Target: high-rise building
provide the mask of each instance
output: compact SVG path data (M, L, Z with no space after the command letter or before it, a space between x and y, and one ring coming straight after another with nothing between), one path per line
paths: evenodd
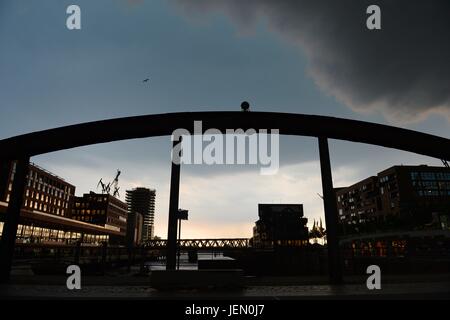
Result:
M385 230L415 228L431 228L448 229L450 218L450 168L421 165L419 166L394 166L383 171L374 176L370 177L345 188L335 189L340 225L343 233L377 232Z
M143 220L144 225L142 229L142 239L143 241L151 239L154 237L154 218L155 206L156 190L140 187L129 190L126 191L126 200L128 207L128 214L131 215L138 213L142 214Z

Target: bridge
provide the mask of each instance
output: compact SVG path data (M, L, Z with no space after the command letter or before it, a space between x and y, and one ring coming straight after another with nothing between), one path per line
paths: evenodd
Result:
M245 238L233 238L231 239L184 239L178 240L178 248L183 249L201 249L205 250L212 249L224 249L228 250L233 249L245 249L249 247L249 239ZM149 240L145 242L144 247L151 249L167 249L167 240L165 239L163 240Z
M325 219L327 230L330 283L342 283L342 266L339 251L338 222L337 206L334 192L328 143L328 139L336 139L369 144L411 152L450 161L450 140L442 137L396 127L361 121L324 116L271 112L182 112L128 117L83 123L25 134L0 140L0 161L16 160L16 169L0 245L0 282L9 282L16 237L30 157L56 151L95 144L122 140L172 135L175 130L183 128L196 135L194 121L202 121L202 130L215 129L224 134L230 129L257 130L279 129L279 134L288 135L317 137L320 162ZM170 187L167 252L167 270L174 270L176 266L177 238L177 223L179 204L180 165L172 161L172 167Z

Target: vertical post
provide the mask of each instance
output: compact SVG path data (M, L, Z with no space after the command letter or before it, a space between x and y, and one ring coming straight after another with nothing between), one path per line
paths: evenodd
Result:
M102 242L101 250L101 254L102 274L105 274L106 269L107 259L108 242L104 241L105 242Z
M14 252L17 230L20 217L20 213L22 206L26 183L26 177L28 173L29 165L29 157L26 156L16 161L16 166L8 207L6 211L5 220L2 233L2 237L0 247L0 283L4 283L8 282L10 278L10 274Z
M338 214L335 194L333 189L333 185L329 151L327 137L319 137L319 150L322 182L323 196L325 216L327 235L328 261L328 265L330 281L333 284L338 284L342 283L342 268L339 251L338 226Z
M181 247L181 219L179 219L178 226L178 255L177 270L181 269L180 268L180 263Z
M174 154L175 146L182 141L181 136L179 141L173 141L172 154L171 178L169 210L168 226L167 245L166 270L175 270L176 266L177 236L177 226L179 203L179 196L180 174L180 155Z
M81 249L81 242L79 239L76 243L75 247L74 258L74 263L75 265L79 265L80 261Z

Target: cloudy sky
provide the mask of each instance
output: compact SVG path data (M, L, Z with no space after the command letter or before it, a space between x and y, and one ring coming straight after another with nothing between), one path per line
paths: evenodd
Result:
M395 125L450 138L450 25L448 1L350 1L188 0L178 1L112 0L108 1L62 0L2 0L0 7L0 138L68 124L125 116L183 111L239 110L240 101L249 100L254 111L272 111L327 115ZM257 203L303 203L308 223L323 216L321 188L316 139L297 137L282 137L280 141L280 171L274 176L260 176L258 166L186 165L182 167L180 206L190 210L190 220L183 225L183 237L248 237L257 215ZM59 175L77 186L77 194L95 190L99 179L112 179L116 169L121 168L120 186L122 191L137 185L157 189L156 235L166 237L170 168L170 137L126 141L85 147L34 157L33 161ZM438 160L400 151L340 141L330 141L335 186L346 186L395 164L418 164L441 165ZM71 4L80 5L82 29L71 31L66 28L66 7ZM369 31L366 26L368 4L378 4L381 9L382 30Z

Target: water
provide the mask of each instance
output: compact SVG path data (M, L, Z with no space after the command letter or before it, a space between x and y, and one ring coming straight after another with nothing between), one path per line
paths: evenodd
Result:
M205 251L207 252L198 252L198 260L233 260L232 258L224 256L222 252L211 252ZM180 254L180 258L179 269L182 270L198 270L198 262L189 262L188 255L185 251ZM147 261L146 265L149 270L165 270L166 266L166 261L164 260L148 262ZM178 255L177 257L177 264L178 262Z

